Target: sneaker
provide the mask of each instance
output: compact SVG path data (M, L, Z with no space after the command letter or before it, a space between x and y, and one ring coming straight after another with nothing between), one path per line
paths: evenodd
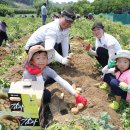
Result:
M119 103L117 101L113 101L109 106L111 108L115 110L118 110L119 108Z
M115 98L113 94L111 93L109 93L107 99L107 101L112 102L114 99L115 101Z
M99 88L104 90L108 90L108 86L107 83L104 82L104 83L98 86Z

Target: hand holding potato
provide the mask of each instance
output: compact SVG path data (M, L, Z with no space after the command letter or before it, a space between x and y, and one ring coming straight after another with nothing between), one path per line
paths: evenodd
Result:
M73 114L77 114L79 111L80 110L84 108L84 105L81 103L80 103L76 106L78 107L73 107L71 110L71 111Z
M70 53L68 57L71 58L72 58L74 54L72 53Z
M76 107L79 103L82 103L85 107L87 103L87 99L84 97L80 95L76 95L78 96L75 96L76 103Z
M125 82L121 82L120 81L119 86L123 91L127 91L128 89L128 84L125 83Z

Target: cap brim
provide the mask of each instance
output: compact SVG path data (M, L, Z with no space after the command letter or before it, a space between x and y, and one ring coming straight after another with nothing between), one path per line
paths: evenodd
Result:
M99 28L104 29L102 27L97 25L97 26L92 27L92 30L96 28Z
M66 16L64 16L65 19L72 22L75 21L73 19Z

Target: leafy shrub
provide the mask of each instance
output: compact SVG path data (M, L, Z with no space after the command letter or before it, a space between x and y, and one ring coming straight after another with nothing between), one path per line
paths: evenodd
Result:
M7 15L13 16L14 14L14 10L2 4L0 4L0 16L4 16L5 17Z

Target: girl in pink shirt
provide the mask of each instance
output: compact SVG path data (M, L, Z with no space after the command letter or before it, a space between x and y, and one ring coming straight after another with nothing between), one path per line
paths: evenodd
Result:
M126 101L130 101L130 52L126 50L120 50L115 56L116 64L115 68L111 68L108 66L104 67L102 71L104 74L103 82L104 81L109 85L111 89L111 93L115 95L116 101L112 101L114 102L111 104L110 103L110 107L114 109L118 109L119 107L119 105L121 98L125 99Z

